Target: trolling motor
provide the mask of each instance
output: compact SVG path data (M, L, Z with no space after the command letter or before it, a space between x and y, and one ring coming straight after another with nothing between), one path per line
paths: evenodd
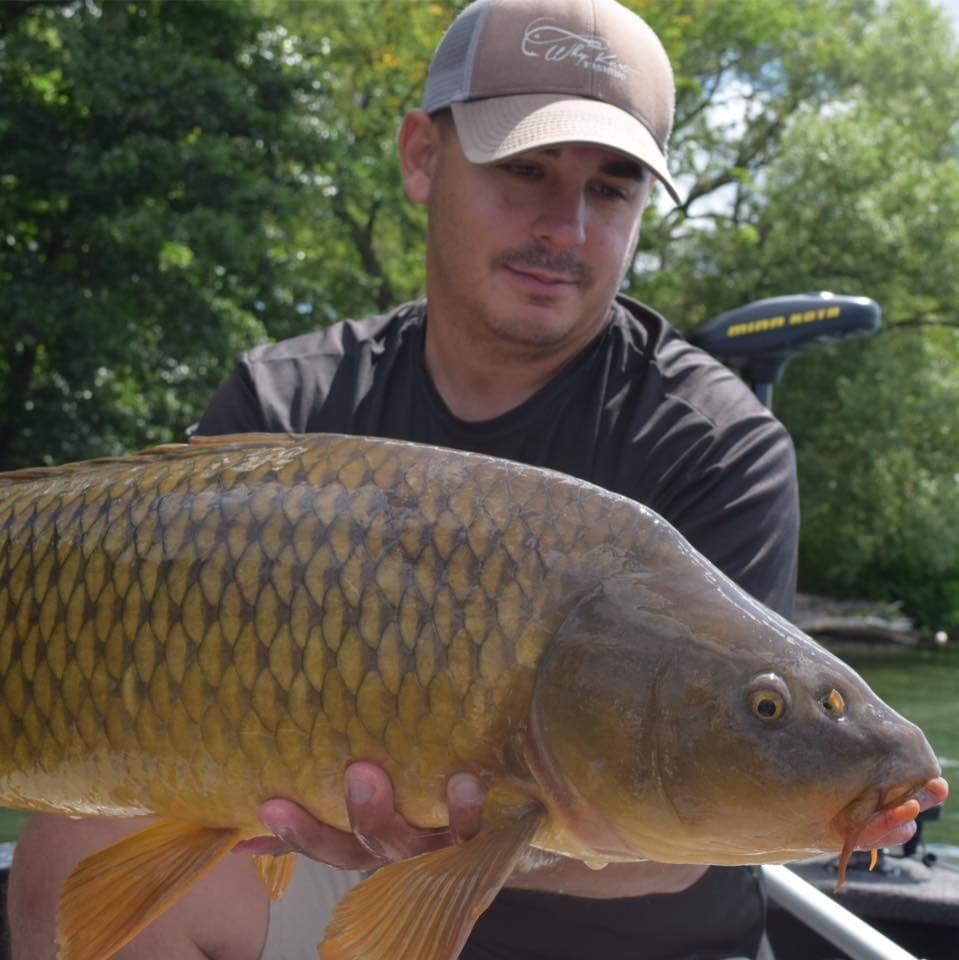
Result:
M799 353L817 349L843 340L871 335L880 327L882 309L870 298L820 292L762 299L720 314L709 321L691 338L692 342L731 367L738 368L762 403L771 408L773 386L779 381L788 362Z

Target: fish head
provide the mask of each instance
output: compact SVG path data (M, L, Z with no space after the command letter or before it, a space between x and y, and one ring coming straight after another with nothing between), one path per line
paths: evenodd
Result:
M603 584L572 611L546 650L537 678L528 733L529 760L558 821L595 860L637 859L717 864L783 862L841 849L846 860L854 848L882 836L879 825L898 826L918 815L922 796L941 803L947 791L938 760L920 729L883 702L853 669L708 566L683 582L663 575L623 577Z

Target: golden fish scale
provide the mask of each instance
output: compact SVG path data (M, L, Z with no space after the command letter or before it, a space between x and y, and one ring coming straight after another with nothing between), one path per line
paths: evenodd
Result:
M271 794L296 797L333 822L345 823L339 779L347 758L370 758L388 766L406 812L425 823L442 820L442 781L451 769L498 770L506 737L524 720L535 665L556 622L584 581L594 582L624 524L607 502L585 485L486 460L409 445L333 437L268 446L230 445L178 449L10 476L0 480L0 803L81 813L154 812L251 827L258 802Z

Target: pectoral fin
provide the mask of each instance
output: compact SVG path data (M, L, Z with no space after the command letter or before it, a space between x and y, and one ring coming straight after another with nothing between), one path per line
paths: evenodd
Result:
M322 960L456 960L478 916L487 908L512 871L515 864L534 835L544 813L538 805L513 818L492 823L469 842L385 866L350 891L336 908L320 950Z
M266 888L268 894L272 900L279 900L285 892L293 876L296 864L296 853L289 853L281 855L252 855L251 859Z
M59 905L57 929L59 960L107 960L181 897L231 849L239 839L239 831L170 820L161 820L81 861L65 882Z

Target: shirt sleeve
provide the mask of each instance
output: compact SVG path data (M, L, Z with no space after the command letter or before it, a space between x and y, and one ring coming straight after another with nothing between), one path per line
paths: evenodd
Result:
M793 612L798 566L799 515L798 485L793 445L785 429L771 417L758 423L745 421L737 435L727 438L723 449L714 453L698 473L695 483L679 486L668 511L689 541L742 588L787 618Z
M256 392L247 364L241 358L229 378L219 387L198 422L187 429L188 436L212 436L237 433L262 432L269 430L263 409Z

